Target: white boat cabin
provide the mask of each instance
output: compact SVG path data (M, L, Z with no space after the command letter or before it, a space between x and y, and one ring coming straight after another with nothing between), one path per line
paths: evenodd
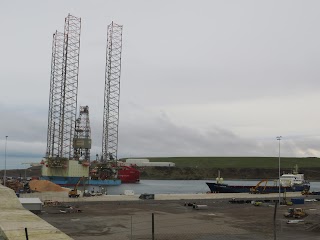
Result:
M283 174L280 178L280 184L283 186L291 186L303 184L305 182L304 178L304 174L294 174L290 173L292 174Z

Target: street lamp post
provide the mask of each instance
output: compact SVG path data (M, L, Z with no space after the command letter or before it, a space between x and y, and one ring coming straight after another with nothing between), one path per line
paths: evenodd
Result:
M7 140L8 136L4 136L6 137L5 144L5 163L4 176L4 180L3 181L5 187L6 185L6 156L7 144Z
M279 142L279 205L280 207L281 194L281 190L280 175L281 175L280 168L280 143L282 136L277 136L277 138L276 138Z

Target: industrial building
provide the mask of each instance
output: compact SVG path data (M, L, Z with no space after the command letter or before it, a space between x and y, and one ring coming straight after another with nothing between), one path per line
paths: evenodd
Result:
M126 159L126 162L124 162L124 165L128 166L133 165L135 165L139 167L175 167L175 163L171 162L150 162L150 160L148 159Z

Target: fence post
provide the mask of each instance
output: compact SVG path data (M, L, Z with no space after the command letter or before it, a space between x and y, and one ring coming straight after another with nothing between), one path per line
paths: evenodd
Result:
M156 239L154 237L154 213L152 213L152 240Z
M133 236L133 229L132 216L131 217L131 240L134 238L132 238Z
M26 240L30 239L28 237L28 232L26 227L25 230Z
M273 225L274 231L274 240L276 240L276 216L278 203L276 201L275 203L275 207L274 212L273 223L274 227Z

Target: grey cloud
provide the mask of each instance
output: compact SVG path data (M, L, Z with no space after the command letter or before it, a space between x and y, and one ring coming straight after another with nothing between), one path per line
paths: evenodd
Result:
M46 141L52 34L56 29L62 30L64 19L68 12L82 17L82 27L79 80L78 105L89 105L94 147L91 152L93 156L101 150L104 78L105 70L106 27L112 20L124 25L121 86L119 156L183 156L189 155L260 156L277 156L277 146L273 134L301 134L283 142L283 153L289 156L319 155L319 123L313 119L319 117L317 112L319 99L319 47L320 35L318 29L320 18L318 11L320 5L319 1L310 1L306 4L296 0L272 1L188 1L103 1L92 3L85 1L67 1L58 0L54 2L20 2L18 9L15 2L1 4L0 21L4 23L1 30L6 33L1 39L0 104L1 121L0 132L14 142L9 148L15 151L42 155L45 151ZM170 113L177 108L184 108L175 115ZM301 102L291 99L305 99L310 95L314 97ZM209 124L198 124L204 118ZM261 115L254 117L253 109Z
M122 128L120 132L119 154L126 156L239 156L260 155L264 152L260 152L255 141L240 138L230 131L218 127L214 127L210 129L201 129L201 126L194 128L183 126L183 124L174 123L166 118L160 117L151 122L150 121L138 122L126 122L122 124Z

